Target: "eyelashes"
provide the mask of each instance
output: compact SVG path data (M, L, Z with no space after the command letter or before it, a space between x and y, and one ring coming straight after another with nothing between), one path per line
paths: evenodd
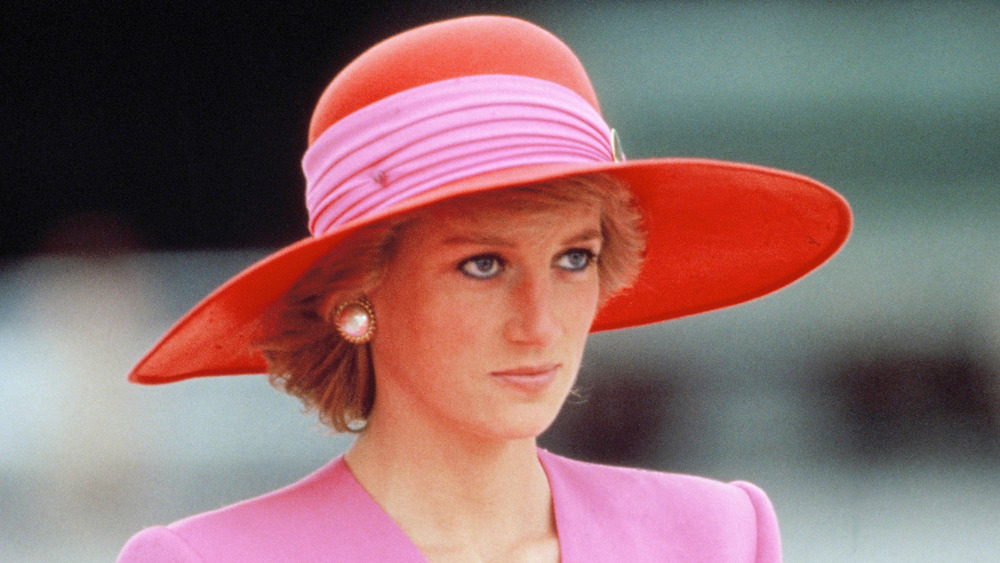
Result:
M500 274L507 266L506 262L499 254L487 253L468 258L459 263L458 270L465 275L471 278L484 280L493 278ZM568 272L582 272L595 263L598 257L596 253L588 249L578 248L573 248L559 255L554 262L555 266Z
M596 256L592 251L585 249L571 249L561 255L556 262L558 266L568 271L575 272L586 270L594 261Z
M496 276L501 272L505 264L500 256L493 254L482 254L466 259L459 264L459 270L467 276L477 279L489 279Z

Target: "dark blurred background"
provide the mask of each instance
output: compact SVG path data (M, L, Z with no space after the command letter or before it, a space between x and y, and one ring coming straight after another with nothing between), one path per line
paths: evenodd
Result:
M3 55L6 123L2 135L5 159L0 221L0 252L5 259L51 250L49 236L78 217L113 219L133 231L135 242L154 250L275 246L288 243L305 235L299 164L312 107L332 75L374 42L420 23L470 13L516 11L517 2L399 2L254 2L231 4L185 2L152 3L124 2L15 3L3 9L8 28Z
M8 3L4 8L2 167L0 197L0 442L0 559L7 561L107 561L137 529L255 495L296 479L347 447L350 438L327 436L259 377L215 378L147 389L123 382L129 366L186 310L230 275L306 232L300 159L313 104L336 71L376 41L417 24L471 13L503 13L532 20L565 39L587 66L609 123L620 132L628 157L697 156L752 162L802 172L833 186L850 200L857 224L848 246L823 269L778 294L728 310L592 338L577 392L541 442L551 449L586 459L755 481L768 491L779 512L788 561L989 561L1000 552L1000 100L1000 4L985 2L816 3L812 2L455 2L397 3L284 2L228 7L179 2L158 6L122 3Z
M5 154L0 235L2 256L8 259L47 249L47 236L78 215L111 217L132 229L138 242L153 250L284 245L304 234L298 164L313 103L333 74L375 41L422 22L469 13L554 14L556 32L581 16L599 24L602 10L638 17L628 29L596 28L581 34L614 68L602 68L601 93L608 108L624 88L633 89L663 105L663 115L685 114L689 119L673 124L650 120L639 131L623 131L632 152L658 154L664 149L725 158L747 158L810 172L832 183L843 178L881 180L920 177L927 185L925 196L945 201L956 178L995 174L1000 148L995 87L996 52L981 45L996 28L993 6L959 3L946 7L915 3L834 3L823 7L791 2L761 10L732 3L583 3L557 7L535 2L477 2L419 3L401 0L394 2L271 2L223 6L210 3L15 2L4 8L7 31L3 51L6 121L1 138ZM679 82L704 84L707 97L743 94L740 103L721 107L683 108L669 95ZM641 12L701 13L716 26L701 33L672 28L670 19L645 19ZM726 57L738 75L723 76L697 62L705 54ZM794 99L767 99L767 90L739 91L757 80L768 89L793 91ZM847 68L808 68L809 62L851 65ZM699 119L695 139L685 136L693 118ZM748 32L769 34L761 46ZM657 36L653 42L638 40L643 33ZM687 42L669 40L680 32Z

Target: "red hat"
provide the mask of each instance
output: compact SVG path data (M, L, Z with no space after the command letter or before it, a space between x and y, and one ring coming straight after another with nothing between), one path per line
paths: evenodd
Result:
M846 241L852 220L845 199L816 181L797 174L745 164L686 158L623 161L615 133L603 122L595 93L580 62L564 43L538 26L509 17L481 16L444 21L416 28L379 43L352 62L332 81L319 100L310 125L308 150L304 158L311 235L250 266L193 307L132 370L129 380L140 383L164 383L201 376L267 372L266 362L254 345L265 333L264 314L317 260L362 225L457 195L535 183L581 174L604 173L625 183L633 192L647 231L647 255L635 284L607 302L598 313L592 331L635 326L711 310L751 300L790 284L828 260Z

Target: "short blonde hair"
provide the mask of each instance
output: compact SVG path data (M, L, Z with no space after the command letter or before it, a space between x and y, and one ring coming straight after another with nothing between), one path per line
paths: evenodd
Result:
M344 340L336 330L331 315L338 304L357 298L376 287L394 255L398 242L409 224L420 217L421 211L417 210L360 229L315 264L271 311L269 336L257 344L268 363L271 385L301 399L307 411L316 411L321 422L338 432L362 430L374 403L375 383L369 344L355 345ZM544 183L466 195L448 201L458 205L474 205L502 210L534 208L544 209L575 202L596 205L601 211L601 226L604 242L598 261L601 303L631 284L639 273L645 248L645 234L630 191L621 182L606 175L595 174L570 177Z

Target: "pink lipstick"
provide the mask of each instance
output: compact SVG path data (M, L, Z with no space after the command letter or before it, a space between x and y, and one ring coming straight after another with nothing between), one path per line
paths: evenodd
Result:
M520 391L527 393L536 393L547 389L557 377L561 364L545 364L532 366L524 366L511 369L491 372L490 375L503 384Z

